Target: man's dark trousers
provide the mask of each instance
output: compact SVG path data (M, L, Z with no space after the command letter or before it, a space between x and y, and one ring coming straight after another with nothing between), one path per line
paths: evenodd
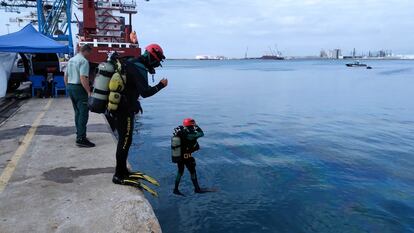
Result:
M87 93L81 84L68 84L67 89L69 95L75 112L75 122L76 128L77 140L81 140L85 138L86 138L86 134L88 118L89 117L88 100L88 95Z

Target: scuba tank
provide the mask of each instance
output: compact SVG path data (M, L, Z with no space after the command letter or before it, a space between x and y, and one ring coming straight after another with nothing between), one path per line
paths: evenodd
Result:
M88 106L91 112L100 113L104 113L106 109L108 101L108 95L110 94L109 90L108 85L115 71L113 65L109 62L104 62L99 64L98 69L97 75L94 81L92 94L88 100Z
M180 162L181 158L181 141L180 137L176 136L173 136L171 139L172 158L172 162L175 163Z
M107 109L112 112L112 111L116 111L118 109L118 105L120 102L122 97L121 93L125 88L126 83L126 79L125 75L122 74L122 65L119 60L117 60L116 65L116 69L111 78L109 82L109 87L108 85L109 91L110 91L108 100Z

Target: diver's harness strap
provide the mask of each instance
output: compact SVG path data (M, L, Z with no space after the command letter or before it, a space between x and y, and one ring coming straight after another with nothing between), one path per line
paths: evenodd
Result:
M105 95L109 95L110 91L106 91L95 88L94 91L95 93Z
M115 72L111 72L103 70L99 70L98 73L106 77L111 78L114 73Z

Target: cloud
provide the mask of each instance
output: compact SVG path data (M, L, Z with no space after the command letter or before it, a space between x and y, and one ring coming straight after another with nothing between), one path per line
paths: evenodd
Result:
M270 46L278 44L280 49L288 55L300 55L317 54L321 48L341 47L346 51L355 47L370 50L386 48L399 50L403 53L413 51L411 44L414 39L414 35L408 32L407 28L414 28L414 15L412 11L414 7L414 1L410 0L389 1L383 0L264 0L257 1L247 0L232 0L228 1L216 0L178 0L174 1L166 0L156 0L139 4L139 14L133 18L143 45L156 40L167 47L173 57L193 57L198 54L221 54L229 56L243 56L246 46L249 46L250 55L258 56Z
M279 17L278 20L277 20L280 25L287 26L292 26L297 25L301 23L302 23L302 17L294 16L281 16L283 17Z
M263 0L256 1L248 0L153 0L148 2L138 2L138 14L133 17L133 27L137 31L141 45L153 42L158 42L164 46L169 53L169 57L193 57L198 54L220 54L228 56L243 56L247 46L249 46L249 54L253 56L259 56L270 46L278 44L280 50L289 55L316 55L321 48L329 48L340 47L347 51L355 47L361 50L390 49L402 53L414 53L412 43L414 36L410 29L414 28L414 1L410 0L391 1L387 0ZM1 27L0 32L5 33L6 27ZM7 21L9 16L3 16L3 21Z
M183 24L184 27L191 28L201 28L204 26L202 24L196 23L187 23Z

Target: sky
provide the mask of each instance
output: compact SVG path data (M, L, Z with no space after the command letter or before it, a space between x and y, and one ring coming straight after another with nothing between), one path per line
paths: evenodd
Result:
M396 54L414 54L414 0L238 0L152 0L148 2L143 0L137 0L139 13L133 16L133 26L137 33L141 46L154 42L159 43L164 49L168 58L192 58L197 55L223 55L229 57L243 57L248 46L248 57L260 56L276 46L285 56L319 55L321 49L331 49L338 48L342 49L344 55L349 54L354 47L358 52L385 49L391 50ZM7 33L7 27L0 27L0 34ZM10 17L10 14L2 14L1 18ZM10 31L18 29L14 27L10 27Z

